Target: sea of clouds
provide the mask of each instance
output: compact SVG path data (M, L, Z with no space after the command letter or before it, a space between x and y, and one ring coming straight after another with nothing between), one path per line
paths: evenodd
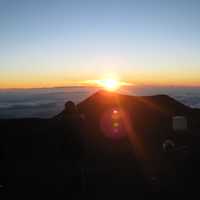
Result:
M34 117L47 118L52 117L62 111L64 107L65 101L71 100L77 104L99 90L97 88L81 87L67 87L65 88L41 89L17 90L0 90L0 118L29 118ZM165 94L170 96L187 105L194 108L200 108L200 88L193 88L161 87L138 87L134 86L130 87L122 88L119 92L124 94L141 96L161 94Z

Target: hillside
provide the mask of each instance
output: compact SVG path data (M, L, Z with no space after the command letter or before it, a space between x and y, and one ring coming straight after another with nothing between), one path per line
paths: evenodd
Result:
M77 191L82 192L88 197L102 199L105 195L110 196L127 196L131 194L134 186L134 195L145 195L168 192L182 192L183 188L190 185L192 191L196 188L188 182L194 179L198 180L199 154L199 135L200 126L198 122L200 115L199 109L192 109L165 95L149 96L143 97L123 95L102 91L96 93L76 106L81 117L78 118L74 115L68 115L66 110L51 119L30 119L8 120L0 120L0 131L1 165L0 183L2 187L0 190L2 194L17 195L22 195L26 196L34 193L34 195L42 194L47 197L62 195L66 197L78 195ZM181 133L175 132L172 127L172 116L185 116L188 121L188 130ZM168 152L163 151L163 143L170 138L176 145ZM191 169L195 175L191 174Z

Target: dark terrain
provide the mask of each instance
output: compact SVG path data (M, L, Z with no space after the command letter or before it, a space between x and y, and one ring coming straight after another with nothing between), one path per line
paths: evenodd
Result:
M100 91L77 105L80 116L79 120L66 110L51 119L32 119L0 120L0 196L23 197L27 199L39 197L70 198L76 199L79 195L91 199L125 199L139 197L145 197L150 198L151 195L160 195L164 196L173 194L186 195L198 194L200 173L200 110L189 108L168 96L162 95L142 97L129 96ZM175 132L172 127L172 116L185 116L188 121L188 130L183 132ZM163 149L163 143L168 139L174 141L175 146L165 153ZM118 131L113 134L112 120L117 120ZM118 115L118 119L112 119L113 110Z

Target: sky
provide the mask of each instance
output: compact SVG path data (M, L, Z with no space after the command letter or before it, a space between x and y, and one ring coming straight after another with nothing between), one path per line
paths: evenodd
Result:
M0 0L0 88L12 88L47 87L64 86L88 83L93 80L103 79L106 77L113 77L125 82L134 84L179 85L200 86L200 1L194 0L100 0Z

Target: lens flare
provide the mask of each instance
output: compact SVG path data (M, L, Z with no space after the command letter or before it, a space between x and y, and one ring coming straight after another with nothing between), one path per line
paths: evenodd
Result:
M124 114L122 113L124 113L121 109L115 108L116 109L106 110L101 117L100 124L101 129L103 133L106 137L114 140L117 139L121 139L125 137L126 135L124 127L123 119L122 119Z

